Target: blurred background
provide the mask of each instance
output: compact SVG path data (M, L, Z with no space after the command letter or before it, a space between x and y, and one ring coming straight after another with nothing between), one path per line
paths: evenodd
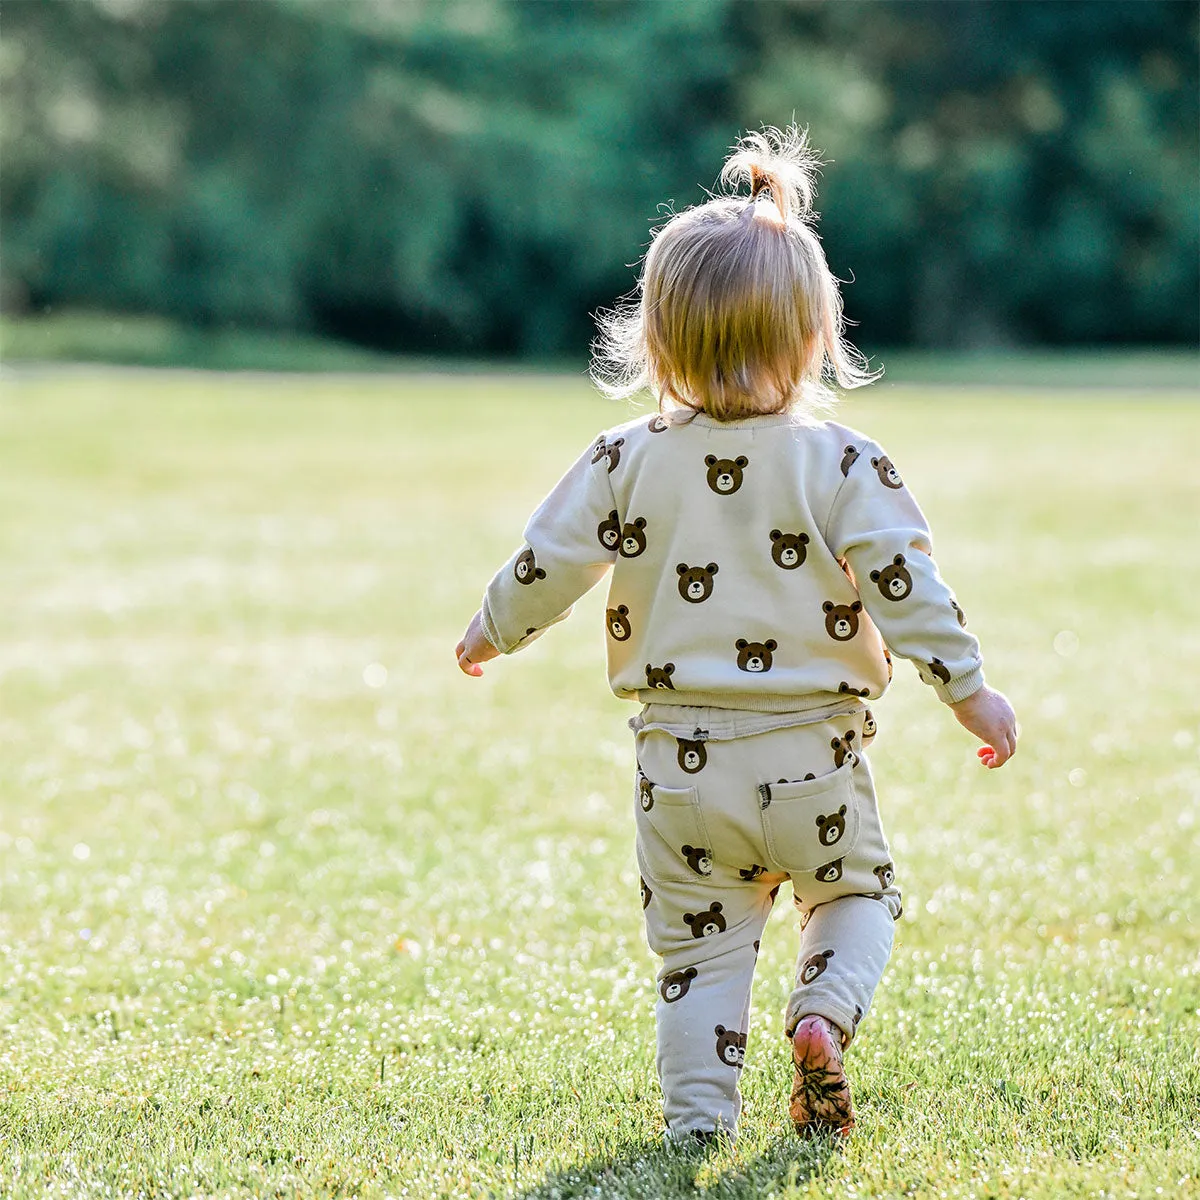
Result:
M670 0L55 0L6 0L0 33L1 303L4 358L79 358L221 366L382 367L404 356L582 364L596 311L630 289L650 231L666 212L702 201L730 145L743 129L798 120L831 160L820 188L821 231L863 348L939 351L1091 346L1195 348L1200 323L1198 6L1188 0L969 2Z

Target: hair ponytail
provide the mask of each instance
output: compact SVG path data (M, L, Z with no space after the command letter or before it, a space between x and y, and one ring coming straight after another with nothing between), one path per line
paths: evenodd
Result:
M601 333L593 347L592 379L604 393L624 398L648 386L660 405L700 409L721 421L786 410L798 402L809 411L829 406L835 398L828 383L851 389L873 381L879 374L845 338L841 294L812 225L815 178L823 159L808 145L807 131L794 126L748 133L737 142L719 177L729 191L675 216L654 234L641 274L636 297L596 316ZM768 192L777 213L759 198ZM750 201L738 189L748 184Z
M808 131L793 125L782 131L773 127L743 135L721 170L720 183L736 188L745 183L749 184L751 201L755 201L762 191L768 191L785 223L794 217L804 221L810 219L815 191L814 177L825 162L808 144Z

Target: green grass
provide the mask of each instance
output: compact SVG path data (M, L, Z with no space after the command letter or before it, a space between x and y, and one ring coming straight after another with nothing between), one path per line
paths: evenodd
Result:
M342 373L506 373L574 369L577 364L552 361L533 365L513 363L500 368L491 363L390 355L322 337L223 328L195 329L163 316L68 310L23 317L0 316L0 362L27 364L84 363L219 370ZM1130 350L1088 349L1036 349L953 353L869 348L872 366L884 366L887 381L906 384L975 385L1072 389L1122 388L1127 391L1200 388L1200 357L1195 346Z
M456 672L451 651L490 573L517 543L526 514L583 445L624 414L567 379L262 379L76 372L7 377L0 400L0 1190L5 1197L678 1197L1120 1197L1200 1195L1200 670L1199 409L1186 393L1077 392L879 388L846 404L843 419L880 437L931 517L939 560L1024 724L1020 755L998 773L979 769L971 741L901 663L872 757L906 901L894 958L849 1059L861 1121L845 1151L797 1142L783 1109L791 1074L779 1027L797 938L784 902L765 933L743 1086L747 1104L738 1148L689 1157L662 1151L653 1059L653 958L644 946L632 843L631 711L604 688L600 594L587 597L572 620L475 682Z

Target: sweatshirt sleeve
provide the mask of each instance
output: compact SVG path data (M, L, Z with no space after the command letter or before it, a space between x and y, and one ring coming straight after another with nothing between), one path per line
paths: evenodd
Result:
M483 631L495 648L505 654L524 647L551 625L569 616L573 604L602 578L616 558L617 540L611 531L616 528L617 507L608 478L608 459L597 451L602 442L596 442L575 462L533 514L524 530L525 543L489 583L481 608Z
M832 506L825 536L832 553L850 566L864 606L890 650L912 661L923 681L932 685L941 700L950 704L965 699L984 685L979 641L965 629L965 618L934 564L929 527L919 507L884 451L877 444L867 443L849 467Z

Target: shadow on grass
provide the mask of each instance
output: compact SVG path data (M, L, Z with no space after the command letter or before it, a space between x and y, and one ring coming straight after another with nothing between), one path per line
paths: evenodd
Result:
M648 1141L552 1170L539 1181L514 1194L514 1200L571 1200L584 1197L620 1200L672 1200L686 1197L693 1200L697 1193L722 1200L751 1200L802 1184L817 1174L840 1149L832 1138L801 1139L791 1134L775 1137L763 1150L748 1154L729 1146L664 1146L660 1140Z

